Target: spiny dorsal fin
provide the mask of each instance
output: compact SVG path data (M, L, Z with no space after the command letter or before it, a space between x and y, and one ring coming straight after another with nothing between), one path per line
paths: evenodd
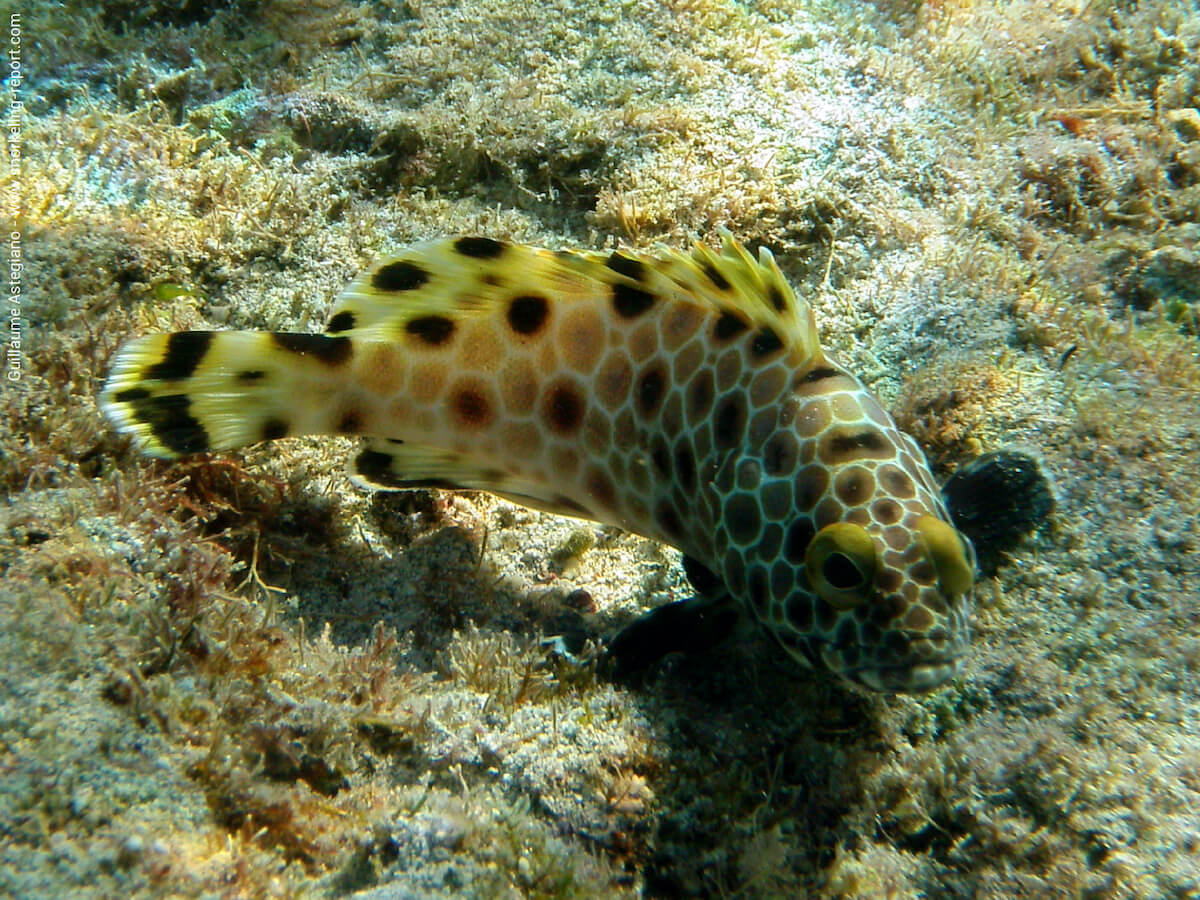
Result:
M765 326L790 339L801 350L804 358L815 358L819 353L819 339L811 309L808 304L798 298L779 270L772 253L766 247L760 247L757 261L726 229L719 229L723 247L719 254L704 243L696 242L689 255L673 253L665 258L670 266L669 277L681 288L721 310L747 318L755 326Z

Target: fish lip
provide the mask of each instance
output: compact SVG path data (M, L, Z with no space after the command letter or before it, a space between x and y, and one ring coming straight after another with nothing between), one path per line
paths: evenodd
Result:
M879 692L900 692L914 694L927 693L943 686L959 673L961 666L962 656L955 658L945 658L909 666L883 667L864 667L847 675L857 683ZM889 678L887 673L895 673Z
M957 675L967 654L967 649L943 654L931 659L905 665L881 665L868 663L853 667L840 669L831 665L826 653L837 648L827 643L821 650L822 659L827 669L850 683L876 692L891 693L926 693L940 687Z

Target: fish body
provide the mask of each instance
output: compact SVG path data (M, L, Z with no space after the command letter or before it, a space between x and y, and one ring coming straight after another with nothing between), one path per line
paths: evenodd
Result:
M525 505L609 523L675 546L722 581L731 596L797 660L874 690L925 691L952 677L969 645L968 617L975 562L970 542L953 527L922 453L859 381L821 349L810 306L796 297L765 249L755 258L726 234L720 253L698 243L689 253L585 253L537 249L475 236L419 244L366 270L342 295L324 333L186 332L138 337L120 350L100 402L107 416L152 455L170 458L303 434L351 434L367 438L351 467L357 481L381 488L436 486L489 491Z

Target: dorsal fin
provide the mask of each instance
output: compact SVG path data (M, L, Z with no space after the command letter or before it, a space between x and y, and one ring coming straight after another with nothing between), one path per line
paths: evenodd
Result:
M721 253L697 242L687 254L659 247L653 254L630 251L592 252L554 251L470 236L424 242L374 264L352 282L334 307L326 332L394 338L396 329L416 318L460 317L485 313L530 291L548 295L551 302L607 296L619 287L700 304L745 320L755 327L766 327L795 346L804 358L814 358L820 349L810 307L794 295L767 248L761 248L757 261L723 229Z
M383 258L358 275L344 291L332 311L326 331L332 333L387 332L392 325L409 321L417 316L460 316L487 312L532 285L556 287L560 295L588 294L588 278L570 277L552 251L478 237L466 236L418 243L393 256Z
M790 340L806 359L818 357L820 350L819 339L810 305L798 298L778 268L772 253L766 247L760 247L757 261L726 229L719 229L722 246L720 254L705 244L696 241L688 255L670 252L663 257L664 273L682 290L721 310L746 318L752 325L769 328Z

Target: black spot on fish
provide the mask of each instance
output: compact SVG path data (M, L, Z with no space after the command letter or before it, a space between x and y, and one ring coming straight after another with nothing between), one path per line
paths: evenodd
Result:
M800 378L798 383L803 384L809 384L832 377L843 374L841 371L831 367L825 366L813 369L806 373Z
M356 319L354 314L348 311L343 311L333 316L329 321L325 329L326 333L334 333L346 331L353 329L356 323Z
M455 331L455 323L449 318L439 315L420 316L408 321L405 326L406 332L416 337L426 344L433 346L439 346L448 341Z
M689 444L682 442L676 446L674 453L674 463L677 481L685 491L692 492L696 486L696 467L693 449Z
M785 296L781 288L778 285L772 284L767 287L767 299L775 310L781 312L786 308L786 303Z
M612 287L614 308L618 314L624 318L634 318L646 312L653 304L655 300L655 295L640 288L624 284L614 284Z
M413 290L422 286L428 281L430 276L427 271L415 263L404 260L399 260L387 264L378 269L372 277L372 287L378 291L393 292Z
M150 392L144 388L128 388L116 393L113 399L117 402L131 404L150 397Z
M647 273L645 263L639 260L619 252L613 252L605 264L612 270L640 282L644 281Z
M701 264L701 268L705 274L715 287L719 290L725 291L730 289L731 285L727 278L720 271L711 260L704 260Z
M717 446L723 449L728 449L735 445L741 439L745 426L746 412L740 397L736 395L724 399L717 408L714 424L714 436Z
M465 236L457 239L454 243L454 249L461 255L477 259L493 259L499 257L504 251L507 244L487 237Z
M276 333L270 334L276 345L285 350L300 355L310 355L327 365L336 366L343 364L351 357L353 345L349 338L299 333Z
M815 535L816 531L810 519L806 517L802 517L795 520L789 527L784 547L785 557L790 561L798 564L803 563L808 547Z
M163 381L185 379L192 375L207 352L214 338L214 332L195 331L191 332L177 332L169 336L163 358L157 363L147 368L142 374L142 379Z
M381 484L393 484L396 480L391 470L393 457L389 454L370 449L363 449L356 458L354 468L356 472L369 481Z
M723 341L729 340L748 329L748 324L744 319L729 311L723 313L718 320L714 330L716 338Z
M288 434L290 427L287 422L273 417L265 422L262 429L262 440L267 441L282 438Z
M237 373L235 377L240 384L251 384L261 380L267 375L264 370L244 370Z
M659 475L665 478L670 476L671 472L671 456L667 447L660 440L655 446L651 453L651 458Z
M751 352L753 356L760 358L773 354L784 347L782 341L774 330L768 327L763 327L755 336L751 344Z
M867 455L882 455L888 448L888 443L883 434L877 430L871 429L866 429L860 432L850 433L835 433L828 438L827 446L829 451L836 456L853 454L857 455L859 451L867 451Z
M134 401L134 415L140 421L149 426L155 436L162 445L175 453L186 454L203 452L209 449L209 440L206 430L190 412L191 399L186 394L172 394Z
M546 298L538 295L523 295L515 298L510 302L507 318L511 328L516 332L523 335L533 335L542 329L546 322L549 314L549 305Z
M694 426L702 419L707 417L711 409L714 398L714 386L712 373L708 370L701 370L693 379L688 389L688 414L689 420Z
M765 472L770 475L788 475L795 469L799 457L800 449L797 439L791 431L781 431L776 433L766 442L763 452L763 463Z
M352 409L345 412L340 418L336 426L336 432L342 434L356 434L361 432L363 428L363 415L357 410Z

